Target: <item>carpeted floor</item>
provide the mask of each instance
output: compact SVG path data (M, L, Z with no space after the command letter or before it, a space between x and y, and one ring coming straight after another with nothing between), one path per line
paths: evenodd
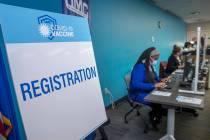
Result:
M105 130L108 136L109 140L157 140L161 137L166 133L166 127L167 123L166 121L166 117L165 116L161 125L159 125L159 132L150 130L148 134L143 134L144 127L142 119L138 116L136 116L136 112L135 112L129 117L129 121L128 124L125 124L123 118L124 114L130 109L129 104L125 101L124 101L119 104L118 104L114 110L110 109L107 110L107 114L111 121L109 125L105 127ZM176 140L210 140L210 91L207 91L205 97L205 109L200 111L199 112L199 116L195 118L192 114L184 112L180 113L176 113L175 132L175 136ZM100 140L101 138L99 133L97 131L97 135L96 140Z

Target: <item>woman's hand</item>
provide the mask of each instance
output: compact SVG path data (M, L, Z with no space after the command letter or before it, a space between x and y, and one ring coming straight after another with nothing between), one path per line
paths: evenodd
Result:
M156 83L155 86L156 89L162 89L166 87L166 84L163 82L158 82L160 83Z

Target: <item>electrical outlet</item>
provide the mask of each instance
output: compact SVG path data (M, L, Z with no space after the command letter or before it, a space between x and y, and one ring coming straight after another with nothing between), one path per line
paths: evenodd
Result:
M109 96L110 99L110 103L112 104L112 109L115 109L115 105L112 93L111 92L108 88L104 88L104 94L108 96Z
M109 96L110 92L108 88L104 88L104 92L107 96L108 94Z

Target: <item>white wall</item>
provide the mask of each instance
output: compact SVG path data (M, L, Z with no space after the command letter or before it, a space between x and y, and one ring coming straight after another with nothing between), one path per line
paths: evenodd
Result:
M187 39L188 41L192 40L192 38L197 36L197 27L200 26L202 30L201 34L202 36L207 35L208 38L210 38L210 22L204 22L200 23L196 23L188 24L187 27ZM208 44L210 44L210 39L208 39Z

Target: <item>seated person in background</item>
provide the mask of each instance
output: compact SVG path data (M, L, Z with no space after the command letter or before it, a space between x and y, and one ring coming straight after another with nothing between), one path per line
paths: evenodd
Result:
M185 42L185 44L183 48L184 49L192 49L193 48L193 44L189 42Z
M172 53L168 59L167 67L165 71L166 75L168 75L172 74L175 70L179 68L183 68L183 66L181 66L181 62L180 58L181 54L181 48L175 45L174 45Z
M157 126L156 126L161 120L162 114L162 110L161 106L162 105L149 103L144 101L144 99L152 90L156 89L160 89L165 87L167 85L163 82L161 82L161 81L154 70L153 65L157 60L159 57L160 53L153 47L147 49L142 53L134 67L131 74L130 91L130 95L134 100L146 105L146 106L150 108L151 111L148 111L149 114L146 115L149 117L150 122L155 129L157 129Z
M181 48L175 45L174 46L173 51L171 55L168 60L167 67L165 71L166 75L168 76L172 74L175 70L179 68L183 68L183 66L181 66L180 55L181 57ZM194 116L198 116L199 115L196 110L192 109L182 108L182 110L186 112L193 113ZM192 44L188 42L186 42L185 44L185 48L186 46L187 48L192 46ZM185 60L186 59L185 61L193 61L191 59L187 59L187 56L185 56ZM180 108L177 109L180 110ZM189 62L191 63L193 62ZM185 63L186 65L186 62Z
M185 42L185 44L183 48L183 54L193 53L193 52L197 49L192 46L195 45L189 42Z

